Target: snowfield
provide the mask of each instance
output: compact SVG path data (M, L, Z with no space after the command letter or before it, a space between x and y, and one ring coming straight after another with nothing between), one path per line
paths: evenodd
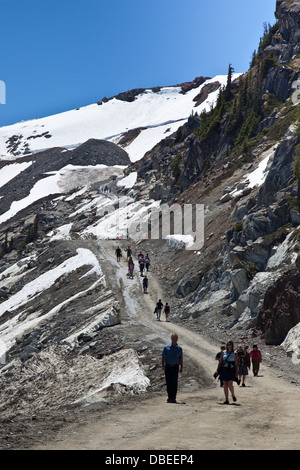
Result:
M206 81L199 87L182 94L180 86L162 88L158 93L148 89L136 97L133 102L122 101L115 98L101 104L94 104L78 109L39 119L17 123L13 125L0 128L0 158L13 159L26 153L32 153L55 147L62 147L68 149L72 149L92 138L117 142L121 136L130 130L144 128L136 139L125 148L132 162L141 159L146 152L151 149L161 140L184 124L193 111L199 114L204 110L208 110L215 104L218 94L218 90L209 94L208 98L196 108L193 100L205 85L218 81L222 86L226 86L227 76L219 75ZM234 74L233 79L239 78L240 74Z

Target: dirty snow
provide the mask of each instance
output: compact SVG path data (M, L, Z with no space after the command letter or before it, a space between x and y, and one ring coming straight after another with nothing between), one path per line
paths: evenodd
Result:
M11 319L4 323L0 327L0 341L6 344L7 350L12 345L14 340L25 332L34 328L40 322L50 318L61 309L61 307L82 295L88 291L96 288L98 284L106 282L100 265L95 255L89 249L79 248L76 255L68 259L55 268L51 269L25 285L22 289L5 301L0 304L0 316L9 311L13 311L23 306L30 300L37 296L41 295L43 291L51 287L58 278L77 269L82 266L91 265L91 268L82 278L96 273L99 277L97 281L93 283L90 287L83 292L79 292L53 308L47 313L37 311L28 316L21 323L19 319L23 312L17 314Z
M60 277L65 274L73 271L82 266L91 265L92 268L85 276L95 273L102 277L102 272L101 267L95 255L90 250L82 248L77 249L77 255L68 259L58 266L48 271L32 281L28 283L18 292L5 301L0 304L0 317L6 311L12 311L22 306L30 299L37 295L39 295L46 289L50 288L53 283Z

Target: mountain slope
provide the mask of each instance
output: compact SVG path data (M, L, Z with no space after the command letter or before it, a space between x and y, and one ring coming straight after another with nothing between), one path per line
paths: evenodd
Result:
M138 90L136 94L128 93L81 108L56 115L30 121L22 122L9 126L0 128L0 158L15 158L29 153L43 151L50 148L57 147L71 149L92 138L112 141L116 142L130 131L135 130L137 134L131 143L124 146L132 161L138 160L159 141L176 130L186 121L192 112L200 112L204 109L208 110L215 102L218 93L217 89L226 83L226 77L218 76L212 79L201 78L191 83L172 87L164 87L153 90ZM203 102L193 101L199 94L203 88L210 89L210 84L218 82L217 88L203 96Z

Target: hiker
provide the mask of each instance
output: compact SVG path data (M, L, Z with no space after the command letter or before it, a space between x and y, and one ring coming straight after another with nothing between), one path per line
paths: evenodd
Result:
M160 298L156 305L156 310L157 320L160 321L161 313L163 306L163 302L162 304L161 300Z
M225 346L222 345L220 348L220 351L217 353L215 358L218 362L219 363L221 355L225 349ZM219 375L220 387L223 387L223 382L220 378L220 377ZM216 378L219 374L216 374L218 375L214 378Z
M251 361L250 354L248 350L249 348L247 344L245 347L244 345L244 347L246 362L248 366L249 371L250 371L251 365Z
M146 254L145 260L145 264L147 272L149 271L150 265L150 258L148 254Z
M168 303L167 302L164 308L164 311L166 319L166 323L167 322L171 321L168 319L170 312L170 307Z
M182 373L183 369L183 352L181 346L178 345L178 336L175 332L171 336L171 343L165 346L162 352L162 367L165 373L165 377L166 381L168 398L166 403L177 403L176 400L178 385L178 373Z
M134 264L132 260L132 257L130 262L129 260L128 271L129 269L129 278L132 279L133 279Z
M233 381L236 381L238 376L238 362L237 355L234 351L234 346L233 341L228 341L225 350L221 353L219 361L219 367L216 373L220 373L220 378L223 382L223 386L225 397L224 404L229 404L229 391L231 392L232 398L235 403L237 399L235 398L234 390Z
M148 279L146 275L143 280L143 284L144 294L145 294L149 293L147 292L148 284Z
M261 352L258 348L256 344L252 346L254 347L253 348L250 352L250 356L252 361L253 375L256 376L258 375L260 364L262 361L262 356Z
M240 382L242 379L242 385L240 386L245 387L245 382L246 377L248 374L248 368L250 368L249 353L247 356L246 350L241 346L240 345L237 351L238 361L238 375Z
M144 265L144 261L141 257L139 261L140 273L141 277L143 277Z
M128 247L127 250L127 262L131 257L132 251L130 247Z
M116 250L117 261L119 262L122 256L122 251L119 246Z

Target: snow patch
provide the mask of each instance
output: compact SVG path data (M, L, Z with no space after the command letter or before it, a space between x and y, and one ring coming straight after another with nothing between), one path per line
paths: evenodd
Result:
M133 187L136 182L137 178L137 172L132 172L127 176L117 182L117 188L121 188L130 189Z
M32 162L23 162L21 163L14 163L7 165L0 169L0 187L4 186L7 183L14 178L20 173L30 166Z
M0 317L7 311L13 311L25 304L30 299L37 295L39 295L46 289L50 288L58 278L65 274L73 271L82 266L88 265L92 265L92 268L85 276L95 273L100 276L103 276L101 267L95 255L90 250L82 248L78 248L77 251L77 255L68 259L58 266L48 271L32 281L28 283L18 292L5 301L0 304Z

